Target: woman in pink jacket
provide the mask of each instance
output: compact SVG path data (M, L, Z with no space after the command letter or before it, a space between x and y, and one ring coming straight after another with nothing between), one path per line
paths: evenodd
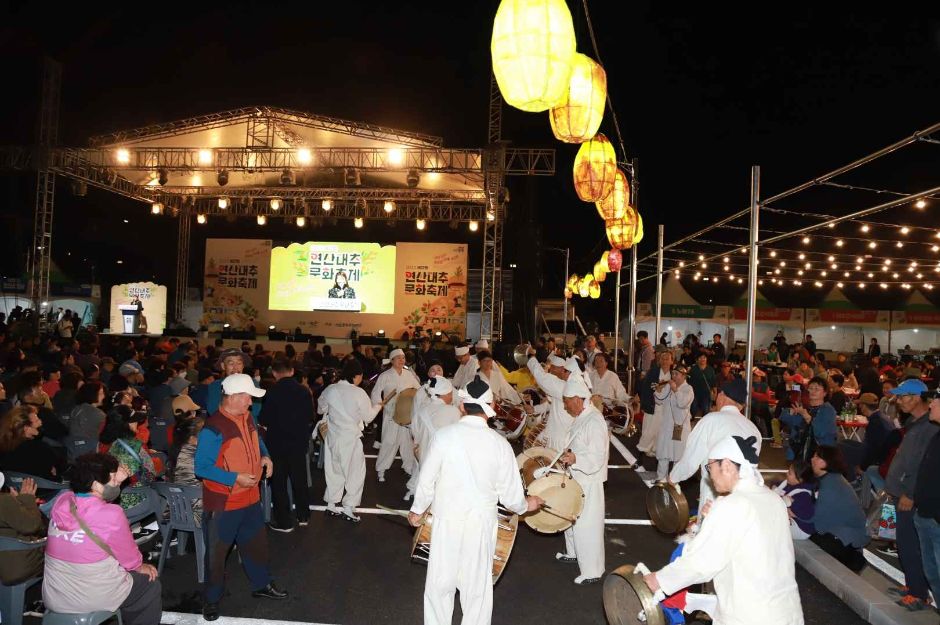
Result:
M78 457L71 478L71 491L58 496L52 509L47 541L43 585L43 600L48 609L61 613L82 613L120 610L124 625L159 625L162 613L161 586L154 566L142 563L142 556L133 539L125 514L120 506L110 503L120 496L120 486L127 474L114 457L106 454L94 453Z

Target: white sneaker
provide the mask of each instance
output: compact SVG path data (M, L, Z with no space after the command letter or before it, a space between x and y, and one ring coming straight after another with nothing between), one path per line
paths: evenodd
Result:
M588 585L597 583L601 581L601 577L588 578L582 575L580 575L574 579L574 583L578 585Z
M347 521L355 523L359 523L361 520L361 518L355 514L354 508L348 506L344 506L342 513L342 518Z
M385 471L378 471L378 481L381 482L385 482Z

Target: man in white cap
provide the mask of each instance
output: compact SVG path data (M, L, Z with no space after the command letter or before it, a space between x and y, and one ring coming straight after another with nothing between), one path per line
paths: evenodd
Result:
M707 471L718 493L725 495L717 499L705 510L701 530L685 546L681 556L659 571L645 576L645 581L653 592L662 590L667 596L695 584L713 581L718 601L718 614L714 615L715 625L752 623L757 620L766 625L802 625L804 621L795 574L793 542L790 536L788 512L782 499L763 485L757 468L758 456L755 450L757 438L723 437L708 453Z
M470 354L470 347L466 345L455 348L455 353L459 366L453 378L453 385L457 388L464 388L474 377L479 367L478 359L475 356Z
M359 387L363 377L362 363L355 359L349 359L343 367L341 379L324 390L318 401L318 412L324 415L327 422L327 431L324 448L324 471L326 482L325 500L327 504L326 513L332 516L340 516L347 521L357 523L361 520L355 513L355 509L361 502L366 470L366 463L361 441L362 433L365 426L372 422L382 408L380 404L373 405L365 391ZM343 507L341 512L337 506L341 499Z
M402 460L402 467L410 476L414 469L415 461L411 431L408 427L397 424L393 419L398 399L398 393L408 388L419 389L422 384L416 374L405 366L405 357L402 349L393 349L389 355L391 367L378 376L372 391L371 398L373 404L379 404L392 393L397 393L385 405L382 424L382 442L376 462L376 467L379 482L385 482L385 471L390 468L396 455L400 453Z
M574 374L568 378L563 391L564 409L575 419L567 437L566 451L560 458L562 463L568 465L575 480L584 490L584 506L581 514L573 526L564 532L566 553L556 553L556 559L565 562L577 562L581 573L573 580L577 585L599 582L605 570L604 531L605 521L604 483L607 478L607 468L610 443L607 425L603 417L590 401L591 394L580 376Z
M422 389L429 395L429 399L425 400L413 418L411 427L415 442L415 449L418 462L418 468L413 474L407 485L408 491L403 499L408 500L413 496L418 483L421 457L426 454L433 436L436 431L446 426L451 425L459 421L461 414L454 400L454 388L449 380L441 375L430 378Z
M723 385L719 391L716 400L717 411L706 414L696 425L688 436L681 458L674 465L669 475L669 481L677 484L690 478L697 470L701 469L699 507L700 511L708 501L714 500L717 495L713 489L705 466L710 449L720 441L731 436L739 436L743 438L753 438L755 442L755 454L760 455L762 436L755 424L742 414L747 400L746 382L739 378Z
M458 394L462 401L460 412L464 415L457 423L440 429L433 435L428 449L422 452L422 464L417 491L409 515L409 522L416 527L422 524L422 515L430 508L433 515L433 528L424 595L424 625L450 625L452 621L454 596L459 589L464 625L487 625L491 622L493 599L492 569L497 531L497 502L518 515L538 509L544 501L537 497L525 497L520 475L512 449L507 441L487 426L487 418L495 413L491 405L493 398L488 386L478 376Z
M549 399L548 420L541 438L550 449L558 451L564 448L569 430L573 422L573 418L565 409L563 401L563 394L565 383L571 374L571 370L566 367L566 361L555 355L550 355L548 359L549 372L546 372L534 357L535 349L530 347L528 351L529 359L527 363L527 367L539 386L545 393Z
M490 387L496 402L507 401L515 405L522 403L522 399L518 392L513 388L505 378L499 368L495 363L492 353L486 350L477 351L476 357L479 364L479 373L481 377Z
M203 526L207 539L207 569L203 617L210 622L219 617L219 602L223 596L226 558L233 544L237 544L243 566L252 588L252 596L283 600L289 595L274 585L270 573L265 524L258 485L260 478L271 475L274 467L264 442L260 439L255 422L249 411L253 397L262 398L267 391L256 388L251 377L241 373L228 375L222 383L222 396L219 409L209 417L199 434L194 463L196 476L203 480Z
M490 348L489 344L487 339L481 338L475 345L475 351L485 350L489 350Z

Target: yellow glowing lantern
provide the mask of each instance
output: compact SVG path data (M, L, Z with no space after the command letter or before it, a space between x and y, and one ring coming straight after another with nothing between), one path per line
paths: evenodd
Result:
M634 244L639 244L642 240L644 235L643 220L641 215L635 210L636 218L636 232L634 236Z
M502 96L513 107L530 112L545 111L561 102L567 91L572 62L576 51L576 41L572 17L565 0L501 0L495 17L491 45L493 71Z
M587 274L582 278L581 278L578 284L578 292L581 297L589 297L590 291L590 283L594 281L592 274Z
M577 274L571 274L568 279L567 286L571 291L577 291L580 278Z
M571 289L566 286L564 289L564 293L565 299L571 299L573 295L573 293L572 289Z
M582 143L595 135L599 128L603 117L607 92L607 83L605 70L598 63L584 54L576 53L573 58L570 77L562 102L549 111L550 123L554 136L561 141L568 143Z
M616 171L613 189L609 195L604 199L595 204L600 215L605 221L622 217L626 208L630 203L630 186L626 174L618 168Z
M636 235L638 214L629 205L624 212L624 216L619 219L606 220L605 225L606 233L610 244L615 250L628 249L636 243Z
M593 270L593 274L597 282L602 283L606 278L607 272L606 265L602 265L601 261L599 261L594 264Z
M600 284L595 280L589 284L589 295L591 299L599 299L601 291Z
M611 143L602 133L598 133L594 138L582 144L575 158L573 172L575 189L580 199L587 202L599 202L605 199L612 193L615 183L617 169L615 152Z

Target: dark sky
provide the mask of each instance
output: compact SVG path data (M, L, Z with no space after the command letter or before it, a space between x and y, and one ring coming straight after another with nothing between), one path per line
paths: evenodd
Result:
M834 2L819 6L769 5L771 10L715 9L713 5L596 1L589 2L601 55L629 154L640 158L641 207L647 234L640 255L652 252L657 224L665 223L667 243L748 205L749 166L762 165L764 197L825 172L940 120L940 12L909 11L901 2L866 12L854 3ZM3 98L0 143L29 143L33 138L40 57L49 53L64 64L60 144L81 146L93 134L251 104L270 104L441 135L451 147L481 147L485 143L490 33L497 2L434 3L384 2L233 4L216 6L123 3L107 9L85 3L50 9L46 3L11 3L0 16L0 48L7 95ZM520 284L541 285L549 296L559 289L564 267L558 255L540 251L543 246L572 247L572 272L585 273L607 245L595 207L576 200L569 175L576 148L553 141L546 114L525 114L505 107L503 136L521 146L553 146L559 149L555 179L511 179L510 229L504 266L515 263ZM169 219L150 219L145 206L92 191L77 199L61 184L56 209L54 257L77 281L88 281L92 262L102 283L149 276L171 283L175 259L175 226ZM3 175L0 185L5 249L3 272L20 271L31 226L33 177ZM937 182L938 145L898 165L875 184L912 191ZM584 316L610 325L613 290L607 281L601 302L584 305ZM571 2L580 51L593 55L580 2ZM256 226L244 224L214 224L212 236L260 236ZM849 205L826 195L824 203L790 204L791 209L838 213ZM413 234L402 225L397 232L376 225L365 231L375 238L406 240ZM733 298L738 294L694 284L690 288L700 300ZM272 224L263 235L276 239L294 236L290 226ZM194 280L201 272L203 232L194 239ZM529 310L534 289L518 291L517 308ZM352 226L341 224L321 236L352 237ZM781 305L804 301L794 292L771 296ZM778 227L803 225L802 218L792 217ZM431 234L453 238L444 224ZM608 111L602 131L614 135Z

